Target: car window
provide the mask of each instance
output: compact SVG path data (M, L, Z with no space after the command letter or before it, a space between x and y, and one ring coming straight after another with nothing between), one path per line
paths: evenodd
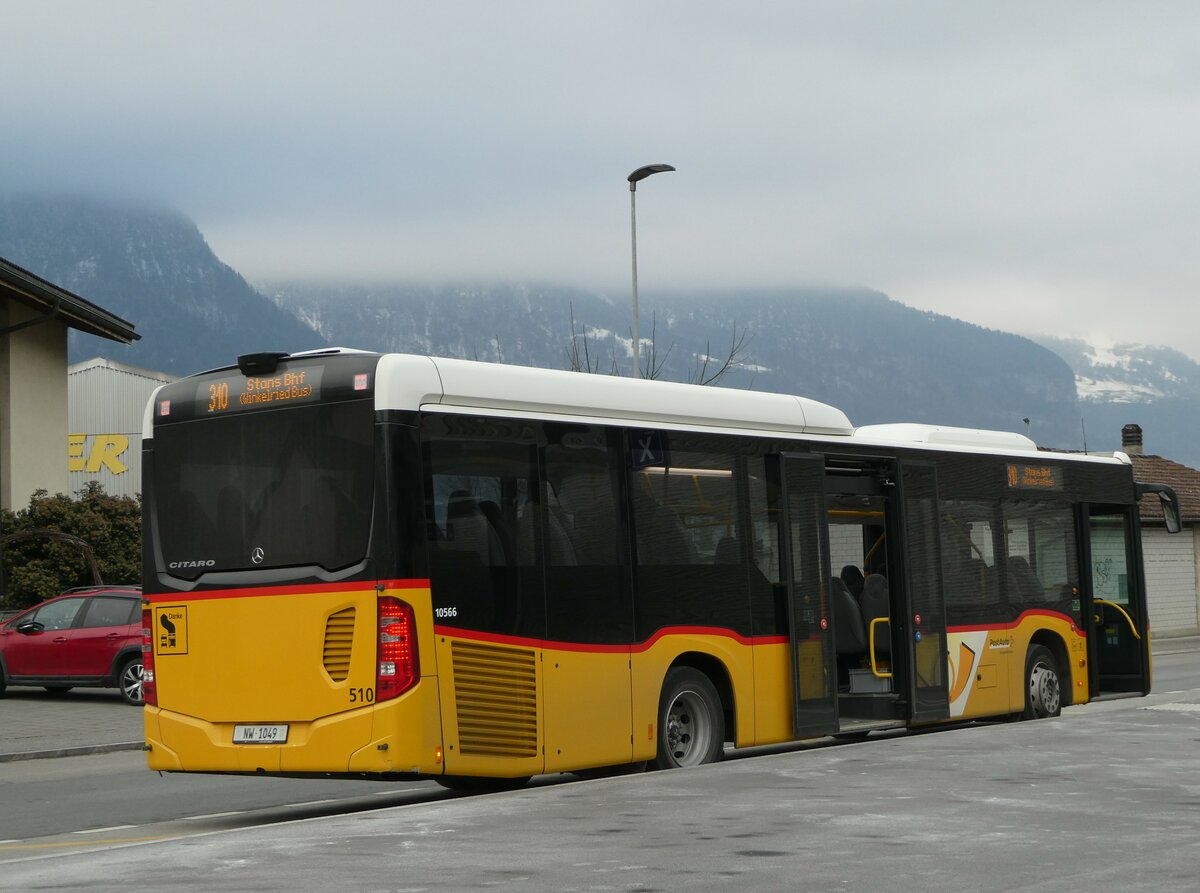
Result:
M82 626L86 628L124 626L134 622L135 612L140 606L138 601L134 599L111 596L96 596L91 598Z
M71 627L75 618L84 602L84 598L68 598L46 604L36 610L32 616L27 616L22 622L29 620L38 621L46 631L67 629Z

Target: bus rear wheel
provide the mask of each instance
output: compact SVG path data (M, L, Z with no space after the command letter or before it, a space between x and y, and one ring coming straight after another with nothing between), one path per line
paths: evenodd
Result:
M665 769L694 766L717 761L722 755L724 736L724 714L722 704L714 686L705 674L688 667L676 667L667 672L660 700L658 719L658 752L656 760L656 768Z
M1061 677L1057 662L1049 649L1040 645L1032 645L1028 651L1026 663L1026 692L1024 718L1033 719L1058 716L1061 712L1062 698Z

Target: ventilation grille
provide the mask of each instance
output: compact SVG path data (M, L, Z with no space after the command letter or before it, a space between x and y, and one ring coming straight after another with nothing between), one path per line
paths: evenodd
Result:
M344 681L349 674L355 622L355 607L349 607L332 614L327 620L323 649L323 667L334 682Z
M452 653L460 752L465 755L528 757L537 755L536 663L534 652L463 642L452 642Z

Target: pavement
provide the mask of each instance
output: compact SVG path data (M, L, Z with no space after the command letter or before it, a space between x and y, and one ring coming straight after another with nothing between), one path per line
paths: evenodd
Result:
M0 701L0 762L69 756L125 750L141 750L144 744L143 711L126 704L116 690L78 689L53 695L37 688L9 688ZM1159 656L1200 650L1200 636L1164 638L1153 642L1153 654Z

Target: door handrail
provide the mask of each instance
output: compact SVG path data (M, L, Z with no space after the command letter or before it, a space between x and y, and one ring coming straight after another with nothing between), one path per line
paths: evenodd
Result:
M1093 598L1093 604L1105 605L1116 609L1126 620L1130 627L1133 634L1137 640L1141 640L1142 636L1139 633L1132 619L1122 606L1114 602L1103 599Z
M871 620L869 627L869 650L870 668L872 673L875 677L888 679L893 678L893 673L881 671L877 665L875 655L875 636L876 626L881 623L890 623L889 617L878 617Z

